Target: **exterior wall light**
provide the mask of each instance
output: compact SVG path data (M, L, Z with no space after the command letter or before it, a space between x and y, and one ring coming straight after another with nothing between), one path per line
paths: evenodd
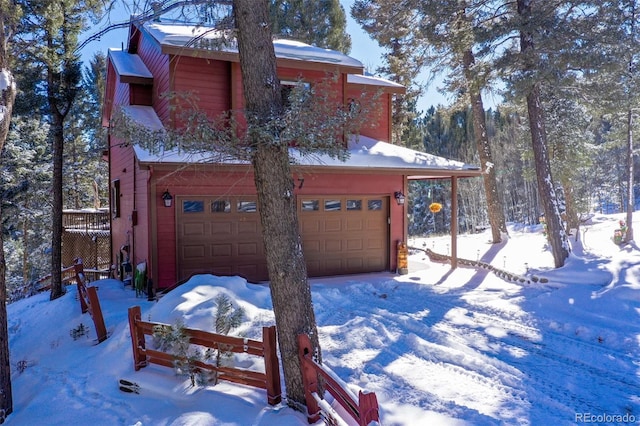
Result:
M165 207L170 207L172 206L173 196L169 193L168 189L163 193L162 198L163 202Z
M400 191L396 191L394 194L394 196L398 205L404 205L405 203L405 195Z

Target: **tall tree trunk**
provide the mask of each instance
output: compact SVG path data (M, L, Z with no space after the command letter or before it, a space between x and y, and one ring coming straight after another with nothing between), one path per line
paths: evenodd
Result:
M527 104L529 116L538 190L545 217L548 238L554 260L555 267L562 267L570 251L567 235L564 229L552 177L546 142L546 135L544 124L543 112L540 99L540 86L536 84L527 96Z
M276 70L276 61L269 22L267 0L235 0L233 4L238 34L238 46L251 150L253 154L254 177L263 232L263 238L270 281L270 287L278 334L278 340L284 373L288 404L301 411L305 403L304 391L298 355L297 337L301 332L309 335L315 348L315 356L320 362L320 351L310 290L299 231L293 182L287 146L277 140L273 126L274 121L282 112L280 85Z
M629 108L627 119L627 156L626 160L627 164L627 195L626 218L627 231L623 241L629 242L634 239L632 222L633 220L633 214L635 206L634 193L634 166L633 143L633 113L631 108Z
M62 234L63 228L62 221L63 199L63 156L64 140L63 125L64 117L55 111L53 111L52 136L52 142L53 146L52 155L53 166L52 187L52 243L51 285L50 300L56 299L64 294L61 271L62 263Z
M492 243L500 243L502 240L502 233L507 234L506 223L503 206L497 188L495 167L493 167L493 160L486 127L486 119L481 92L473 78L472 69L475 59L471 50L466 50L463 55L463 63L465 76L469 92L469 96L472 107L472 115L473 127L477 149L479 156L481 167L486 171L483 175L483 181L488 210L489 221L492 231Z
M553 181L548 153L543 108L541 102L541 94L540 83L534 81L526 97L529 121L536 172L538 190L544 213L547 230L548 238L556 268L563 266L570 251L570 246L563 225ZM535 61L536 53L531 30L520 29L520 47L525 60L524 71L535 71ZM534 0L517 0L518 13L523 19L524 28L531 24L532 4Z
M9 346L8 325L6 302L7 298L6 275L6 263L4 253L3 229L0 229L0 423L4 422L5 418L13 411ZM0 152L1 154L8 133L16 92L13 78L7 67L6 36L4 31L5 23L1 12L0 15ZM2 217L2 202L0 198L0 220Z

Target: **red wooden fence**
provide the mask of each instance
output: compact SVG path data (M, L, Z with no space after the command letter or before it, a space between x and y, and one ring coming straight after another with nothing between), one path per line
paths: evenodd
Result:
M373 422L379 422L379 409L376 394L359 391L358 401L355 401L351 393L347 392L330 373L312 359L311 355L312 351L311 341L307 335L302 334L298 336L299 354L305 391L305 395L308 413L308 420L310 424L318 421L321 416L321 412L330 419L328 423L333 424L347 424L331 406L318 395L318 377L322 377L325 390L329 392L346 412L356 421L359 426L365 426Z
M90 312L89 313L93 320L97 337L99 343L107 339L107 333L97 293L97 290L95 286L87 286L83 268L82 259L77 258L74 263L74 268L76 276L78 294L82 313Z
M238 368L217 366L199 361L194 362L197 367L206 370L217 372L219 379L251 386L267 390L267 402L271 405L277 405L281 400L281 387L279 371L279 362L276 350L276 327L263 327L263 342L254 340L211 333L200 330L184 328L185 333L189 338L189 343L215 349L221 345L223 349L237 353L244 353L264 357L265 373ZM175 357L170 354L146 348L145 335L153 335L154 326L168 326L165 324L141 321L141 310L139 306L132 306L128 312L133 352L134 366L136 371L151 363L173 368Z

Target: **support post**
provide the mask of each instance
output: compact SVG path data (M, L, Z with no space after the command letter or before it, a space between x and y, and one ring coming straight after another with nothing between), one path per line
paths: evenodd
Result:
M86 289L89 301L89 306L91 307L90 314L93 320L95 326L97 338L99 343L107 339L107 332L102 313L100 304L97 293L96 287L91 286ZM82 296L79 298L84 299Z
M270 327L263 327L263 339L264 355L266 382L266 386L268 401L269 405L275 405L281 402L281 385L279 369L279 363L277 354L276 335L276 329L275 325Z
M305 397L307 408L307 419L310 424L317 423L320 419L320 407L313 394L318 392L318 376L314 368L306 357L311 355L312 348L310 338L305 334L300 334L298 337L298 347L303 383L305 391Z
M458 184L457 177L452 175L451 180L451 268L456 269L458 265L457 245L458 223L458 199L457 201Z
M144 333L140 333L136 322L141 320L141 308L138 306L129 307L128 314L130 332L132 344L134 367L136 372L146 365L146 357L141 350L145 350L145 342Z
M365 393L361 391L359 393L359 426L366 426L373 422L380 423L379 414L379 408L377 398L374 392L369 393Z

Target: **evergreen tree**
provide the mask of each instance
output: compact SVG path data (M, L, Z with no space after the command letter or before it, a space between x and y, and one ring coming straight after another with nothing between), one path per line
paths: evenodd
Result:
M51 132L53 169L52 214L51 299L56 299L64 293L61 276L62 252L63 171L65 136L65 122L78 94L81 75L81 67L76 51L79 33L85 29L89 18L100 11L101 3L96 0L87 0L80 2L65 0L53 2L49 0L23 2L24 16L22 20L22 31L30 34L29 41L34 41L21 46L23 53L42 73L42 79L45 83L45 88Z
M12 57L10 49L14 48L11 44L16 31L16 24L20 16L21 10L12 1L0 0L0 154L3 148L9 129L16 92L15 82L12 71ZM9 353L8 322L6 306L7 297L6 274L6 262L4 252L4 230L0 228L0 423L4 423L5 419L13 412L10 359ZM2 207L3 195L0 199L0 218L3 218Z
M437 71L448 69L448 88L456 92L460 105L471 105L475 140L480 163L485 171L483 178L493 242L500 242L502 234L507 232L503 208L498 195L496 180L496 171L486 130L485 114L481 92L488 83L488 66L477 59L473 51L478 43L474 32L483 30L483 21L476 13L474 2L441 0L430 1L404 0L398 3L379 0L357 0L351 12L365 30L390 52L385 59L390 67L413 79L422 68L431 67ZM411 25L387 25L387 22L411 22ZM401 127L404 123L394 121L394 125Z
M2 222L11 248L7 267L9 287L12 291L26 295L30 292L25 286L36 279L47 274L50 269L50 259L44 254L49 252L51 241L50 229L51 217L50 201L51 187L51 153L48 135L48 125L37 117L14 116L3 154L3 172L0 176L0 191L4 193L3 208L7 214Z
M599 9L598 21L606 23L606 31L600 32L599 56L591 55L600 60L596 63L607 71L599 73L595 71L588 74L588 80L593 86L589 94L595 98L602 114L606 116L613 128L609 135L618 137L620 142L624 141L625 150L624 171L626 191L620 203L625 205L627 230L623 240L628 242L634 239L633 220L633 213L635 209L634 190L635 175L634 148L634 131L638 131L637 116L638 105L640 101L640 77L638 73L640 66L640 49L637 45L640 41L640 3L635 0L619 0L603 3Z
M103 100L105 85L106 59L103 54L97 54L92 59L88 67L85 67L82 82L75 102L70 113L74 119L65 124L66 135L64 163L64 173L66 178L64 185L65 205L69 208L79 209L90 207L99 208L108 202L108 168L106 162L102 160L102 153L106 145L106 132L101 123L101 107ZM85 172L92 169L92 173Z
M430 51L430 46L424 42L419 27L419 19L415 16L414 9L416 1L411 0L407 1L393 2L381 0L356 0L351 9L351 13L354 18L370 36L377 41L380 46L386 48L384 55L384 64L375 71L408 88L404 95L399 94L394 97L392 115L392 142L398 144L405 144L402 136L408 124L418 116L415 107L418 97L423 94L424 86L417 81L417 77L424 68L425 62L432 60L435 64L435 56L427 55Z
M270 0L270 14L272 25L272 33L312 45L339 51L348 54L351 48L351 38L346 32L346 16L343 8L338 0Z

